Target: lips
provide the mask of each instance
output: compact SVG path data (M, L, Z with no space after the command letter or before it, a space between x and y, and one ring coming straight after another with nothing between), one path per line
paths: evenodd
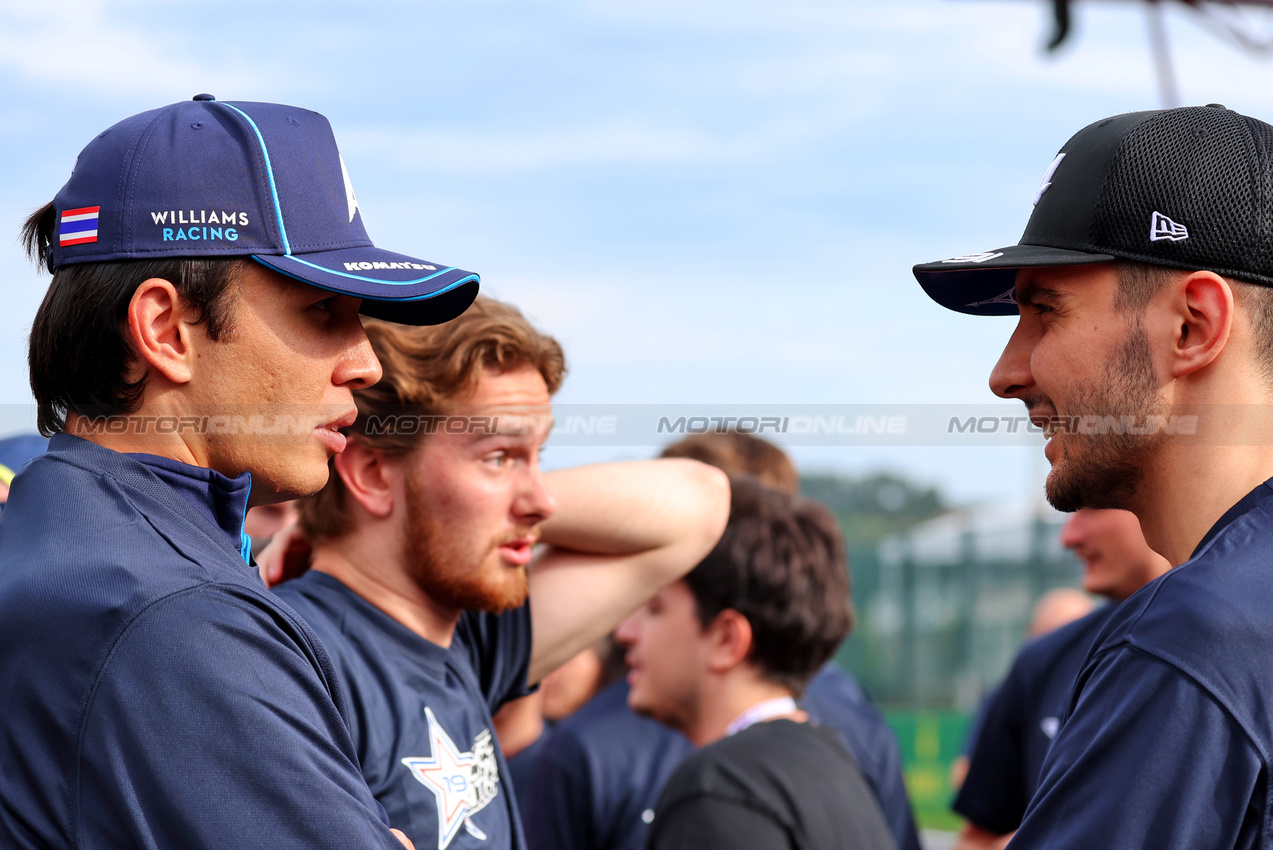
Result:
M1062 421L1054 409L1033 407L1028 410L1029 419L1034 426L1043 430L1046 438L1050 438L1057 433Z
M536 535L530 534L516 537L501 543L498 548L501 554L506 561L516 566L524 566L529 563L533 555L533 548L537 539Z
M315 433L331 454L339 454L344 450L347 444L347 438L339 430L353 424L358 416L356 408L333 421L315 427Z

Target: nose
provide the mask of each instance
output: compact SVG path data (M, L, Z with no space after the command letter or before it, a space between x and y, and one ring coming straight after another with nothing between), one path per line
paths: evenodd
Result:
M535 457L527 466L517 497L513 503L513 510L518 521L527 525L534 526L546 520L557 511L557 501L549 489Z
M1022 316L991 373L989 382L991 390L997 395L1004 398L1022 398L1033 393L1034 384L1030 362L1034 347L1038 339L1038 333L1026 316Z
M626 648L632 648L639 638L639 625L638 621L643 609L638 609L622 621L615 629L614 638L618 644Z
M347 345L338 361L333 374L333 384L354 390L367 388L377 383L382 376L382 367L360 322L355 315L353 326L349 328Z
M1082 544L1086 536L1085 528L1088 509L1080 509L1063 525L1059 540L1067 548L1074 549Z

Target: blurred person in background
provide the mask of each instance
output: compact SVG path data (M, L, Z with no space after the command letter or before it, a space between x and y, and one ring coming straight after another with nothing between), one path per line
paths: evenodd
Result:
M1035 602L1027 631L1028 638L1033 639L1051 632L1092 612L1095 602L1089 594L1075 588L1061 587L1047 591ZM952 787L957 791L961 788L968 772L969 756L975 749L985 715L998 693L997 688L984 695L970 726L963 753L952 763L950 774Z
M606 635L551 672L543 678L540 689L543 694L543 715L548 722L557 723L571 716L601 690L623 677L627 672L623 649L615 643L612 635Z
M1080 509L1066 523L1059 538L1084 564L1083 587L1087 593L1107 598L1110 602L1083 617L1033 640L1022 649L1005 679L984 704L970 752L968 772L951 808L966 819L957 850L979 850L1004 847L1021 822L1030 799L1038 787L1042 763L1060 726L1078 674L1096 636L1118 604L1169 570L1171 564L1147 546L1136 517L1128 511ZM1066 611L1074 611L1073 601L1065 604Z
M730 522L715 549L683 579L661 590L616 630L616 639L628 649L629 706L683 733L698 749L677 768L660 794L647 842L650 850L674 848L807 848L881 848L895 848L876 798L839 734L813 720L795 700L851 629L853 619L842 539L835 518L822 506L764 486L750 476L733 478Z
M535 692L506 703L493 717L495 733L504 752L524 823L530 816L531 802L541 763L557 724L571 716L602 690L623 677L628 670L623 660L624 651L607 635L546 675Z
M254 555L259 555L279 531L294 525L298 516L295 500L289 500L273 504L254 506L248 510L244 522L244 531L250 538Z
M554 729L552 742L542 750L525 821L531 850L642 850L658 796L669 776L694 747L681 733L634 713L627 703L629 685L621 679L603 690L575 714ZM902 756L894 733L854 677L831 662L818 672L801 698L801 706L822 723L838 731L858 763L878 801L899 850L920 850L919 838L904 781ZM762 483L794 496L799 488L798 474L788 455L776 446L751 434L733 433L693 435L666 447L660 456L689 458L712 464L729 473L754 475Z
M1091 595L1075 588L1061 587L1047 591L1038 599L1033 607L1027 633L1029 638L1037 638L1083 617L1092 612L1096 605Z
M29 461L47 450L48 438L35 434L24 434L0 439L0 511L8 501L10 485L17 473Z
M776 445L753 435L736 431L709 433L691 435L665 447L660 456L666 458L689 458L708 464L734 475L743 474L755 476L762 484L792 495L798 494L800 487L798 472L787 454Z

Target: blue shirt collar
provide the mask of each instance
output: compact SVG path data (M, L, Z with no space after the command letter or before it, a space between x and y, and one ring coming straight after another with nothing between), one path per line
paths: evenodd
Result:
M225 533L246 563L251 564L251 541L243 530L251 487L251 475L247 471L232 479L214 470L187 464L170 458L142 453L127 454L146 466L150 471L180 494L183 499Z
M1195 557L1217 534L1234 521L1273 494L1273 478L1257 486L1229 509L1210 529L1197 545L1189 558Z

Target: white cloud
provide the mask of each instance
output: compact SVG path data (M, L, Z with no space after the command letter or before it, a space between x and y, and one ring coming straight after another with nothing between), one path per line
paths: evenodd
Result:
M69 97L81 98L103 94L128 98L172 98L175 92L192 94L217 84L231 90L257 90L264 70L278 84L295 78L285 67L266 60L248 61L230 44L213 55L193 47L190 30L178 24L179 5L163 0L142 0L132 3L83 0L49 3L38 0L16 0L0 5L0 67L29 83L38 83L64 89ZM129 15L139 11L151 26L139 26ZM166 28L158 21L166 19L172 24Z

